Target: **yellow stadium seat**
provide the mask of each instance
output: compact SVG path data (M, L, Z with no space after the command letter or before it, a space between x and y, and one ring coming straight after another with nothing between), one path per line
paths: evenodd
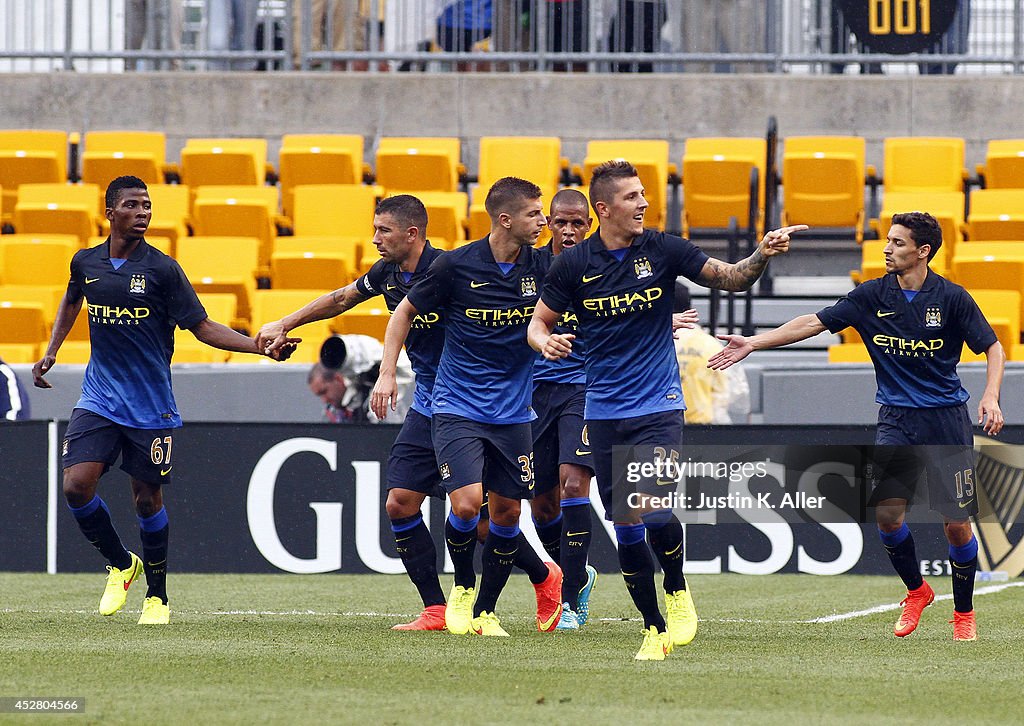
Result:
M0 281L5 285L41 285L66 287L70 277L70 263L73 256L79 249L78 241L72 241L64 237L53 237L25 235L4 235L0 240Z
M473 189L468 219L469 238L476 241L490 232L490 219L484 207L486 195L495 181L506 176L514 176L530 180L539 186L546 205L557 190L563 169L568 168L568 161L561 157L561 140L556 137L482 137L479 145L478 183Z
M851 272L852 279L857 283L862 283L875 278L882 277L885 273L885 264L883 250L887 244L887 240L864 240L861 249L862 260L860 270Z
M87 340L72 340L66 339L59 350L57 357L58 362L65 365L83 365L88 364L91 353L91 342ZM45 346L41 346L40 357L45 348Z
M444 249L450 249L465 242L468 207L468 196L462 192L420 192L416 195L423 203L428 213L428 222L426 234L433 246Z
M390 318L390 314L382 297L378 296L359 304L332 320L331 326L333 331L342 334L358 334L367 335L383 341L386 328Z
M865 141L862 137L842 136L817 136L813 137L790 137L785 140L783 156L783 192L782 225L807 224L817 228L853 228L856 242L862 242L865 217L864 202L865 172Z
M218 293L205 292L197 294L207 313L208 317L212 320L226 325L230 325L231 321L237 318L237 299L233 294L225 293Z
M963 192L968 173L965 167L965 144L963 138L941 137L886 137L883 143L884 166L883 170L884 192L930 192L934 191Z
M375 186L357 185L303 185L295 189L294 232L296 236L334 236L371 238L373 233L373 217L379 191Z
M970 199L970 210L967 220L967 236L972 241L999 240L1024 240L1024 188L1020 189L978 189L971 192Z
M842 343L829 346L828 351L828 357L829 363L870 363L871 361L865 345L861 342L854 342L850 343Z
M24 130L0 130L0 187L3 191L0 209L0 220L5 224L12 223L19 185L27 183L63 183L67 181L68 133L61 131Z
M9 364L33 364L41 358L41 352L46 349L39 344L26 344L6 343L0 342L0 359Z
M163 183L166 163L166 137L163 132L151 131L93 131L85 134L82 157L82 181L90 183L96 183L103 191L115 177L126 175L136 176L148 185Z
M164 237L170 239L172 252L177 248L175 246L179 238L188 236L189 232L188 222L190 205L190 188L184 185L155 184L149 185L148 190L151 201L153 214L147 234L147 240L150 235Z
M254 237L260 240L260 267L259 276L266 276L269 272L269 264L276 235L277 190L273 187L262 186L242 187L225 186L221 187L201 187L197 190L193 208L193 229L196 236L241 236ZM221 190L229 190L227 194L220 193Z
M461 154L460 139L453 137L385 137L380 139L375 162L376 183L390 192L396 190L412 192L421 191L456 191L463 171L460 160Z
M84 302L68 334L65 339L65 343L70 342L87 342L90 340L89 325L89 318L87 306ZM61 350L64 350L63 344Z
M256 334L262 325L277 320L301 308L311 301L325 294L326 290L310 289L295 289L291 290L258 290L254 298L252 334ZM291 337L300 337L302 341L289 360L293 362L310 363L319 361L319 349L325 339L331 335L328 320L313 322L290 331ZM257 362L256 356L232 356L231 362Z
M969 292L994 330L1005 350L1009 351L1015 345L1021 343L1020 336L1021 306L1021 292L1016 290L971 289Z
M943 243L930 264L933 269L940 274L945 274L956 249L963 240L964 219L963 215L964 195L960 192L886 192L882 198L882 208L878 219L873 221L872 225L877 231L879 239L884 240L887 236L892 216L897 213L920 211L928 212L936 218L942 230Z
M282 145L279 155L279 165L283 214L290 219L293 215L294 187L307 184L359 184L363 182L364 170L363 156L364 142L362 135L285 134L282 138Z
M78 237L80 246L84 246L90 237L97 234L100 219L98 207L99 189L95 184L70 185L66 184L23 184L19 189L14 218L16 232L24 234L71 234Z
M299 236L286 236L278 237L275 243L274 253L299 254L308 253L330 255L341 255L346 261L350 269L354 271L358 270L364 256L370 264L377 259L376 252L369 240L364 237L314 236L303 235Z
M589 186L594 167L610 160L625 159L637 168L649 206L645 217L645 226L664 230L667 221L668 173L677 173L676 168L669 163L669 143L665 140L601 140L588 142L583 171L583 183Z
M271 258L270 275L273 289L305 289L316 288L337 289L343 287L354 279L354 273L345 254L333 253L317 253L308 251L300 253L275 252Z
M48 326L52 326L58 306L66 291L66 285L29 285L5 284L0 286L0 302L23 303L38 303L43 306L45 322Z
M1024 188L1024 139L989 140L985 164L978 171L984 175L986 188L997 189Z
M237 318L232 321L219 321L239 329L248 329L251 312L252 296L256 288L256 274L259 264L259 240L251 237L204 237L197 236L178 239L177 259L196 291L200 293L229 293L235 295L237 302Z
M992 241L990 242L966 242L959 247L952 261L952 279L958 284L970 290L989 289L1024 290L1024 241ZM1024 320L1024 307L1020 312Z
M37 346L47 340L48 334L46 323L44 304L39 302L0 301L0 343Z
M767 144L764 138L747 138L710 137L687 139L683 160L683 234L688 237L693 229L714 231L718 233L728 228L730 218L735 218L740 230L747 228L751 201L750 185L752 168L758 170L758 193L756 201L756 234L760 236L763 226L763 217Z
M243 138L235 139L226 138L222 139L188 139L181 153L181 182L194 189L208 185L264 185L268 169L266 140L261 138Z

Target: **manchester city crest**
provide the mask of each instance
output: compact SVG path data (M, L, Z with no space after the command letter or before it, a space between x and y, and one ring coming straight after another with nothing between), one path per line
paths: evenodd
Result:
M650 261L645 257L639 257L634 262L634 269L636 277L638 280L653 276L653 270Z
M537 294L537 287L536 278L533 276L526 276L521 279L521 293L523 297L535 297Z
M938 328L942 326L941 309L937 306L931 306L926 308L924 321L925 327L934 328Z
M446 480L451 477L451 473L450 468L448 462L441 464L440 468L440 472L442 479Z
M133 274L130 280L129 293L134 294L141 294L145 293L146 287L146 279L144 274Z

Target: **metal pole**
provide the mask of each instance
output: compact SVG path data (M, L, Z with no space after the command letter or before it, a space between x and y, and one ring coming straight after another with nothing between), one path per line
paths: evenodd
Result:
M1024 36L1024 4L1024 0L1015 0L1013 14L1013 38L1014 72L1017 74L1024 72Z
M73 32L73 14L74 2L69 2L65 4L65 23L64 34L65 32L63 63L64 70L73 70L72 50L73 42L72 34Z
M311 51L312 13L311 0L299 0L301 4L300 45L301 50L300 59L300 68L305 71L310 69L308 55ZM328 23L331 17L328 14Z

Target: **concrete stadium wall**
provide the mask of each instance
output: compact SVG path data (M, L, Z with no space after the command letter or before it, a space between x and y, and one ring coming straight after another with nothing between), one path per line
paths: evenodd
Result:
M265 136L270 142L270 159L275 159L281 134L301 132L356 132L367 137L367 161L372 159L374 141L381 136L460 136L465 164L475 173L478 138L485 135L551 135L563 138L563 155L582 163L586 141L604 138L667 138L671 143L671 157L678 162L687 136L762 136L769 116L777 116L781 135L854 134L868 139L868 161L881 167L881 139L899 135L952 135L966 138L969 165L981 162L988 139L1020 137L1019 100L1024 94L1024 76L887 77L687 74L649 75L322 73L150 73L115 74L49 73L0 75L0 128L53 128L84 132L101 129L164 130L168 135L168 159L176 159L186 138L203 136Z

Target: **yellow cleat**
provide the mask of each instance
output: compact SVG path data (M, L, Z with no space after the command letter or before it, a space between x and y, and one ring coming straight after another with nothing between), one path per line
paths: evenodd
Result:
M445 624L449 632L458 635L466 634L470 632L473 620L472 611L475 598L475 588L465 588L456 584L451 591L445 612Z
M635 660L642 661L660 661L665 659L672 649L672 642L668 633L664 632L659 633L654 625L644 631L644 638L642 646L635 656Z
M509 637L509 634L501 626L498 617L492 612L481 612L480 615L472 620L472 631L478 635L485 636Z
M666 626L673 645L680 646L687 645L694 639L698 625L698 619L691 596L687 590L680 590L673 593L666 593L665 597L667 610Z
M123 570L107 565L108 575L107 582L99 606L100 615L110 616L122 609L125 604L129 587L143 572L143 564L140 558L133 553L129 552L132 562L129 568Z
M152 596L145 599L143 605L142 613L138 623L140 625L164 625L169 623L169 606L156 596Z

